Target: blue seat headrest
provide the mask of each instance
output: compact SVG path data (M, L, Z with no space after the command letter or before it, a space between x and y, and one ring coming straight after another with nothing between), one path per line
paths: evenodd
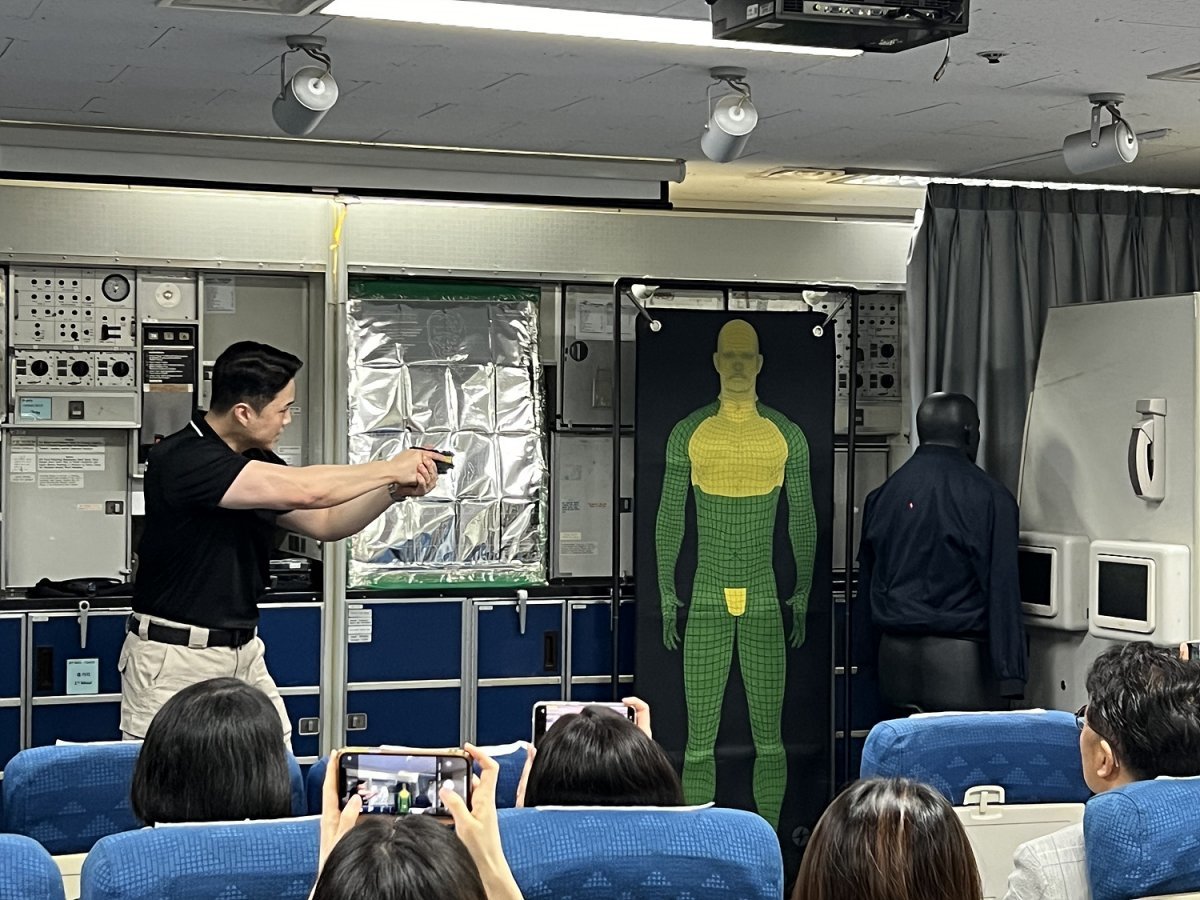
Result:
M1098 794L1087 803L1084 818L1085 850L1093 900L1125 900L1152 895L1200 890L1200 777L1138 782Z
M935 787L954 805L962 804L966 790L978 785L999 785L1005 788L1006 803L1084 802L1091 794L1083 779L1075 716L1061 711L1034 711L1026 712L967 713L917 716L878 723L870 732L863 751L861 771L862 777L906 777Z
M516 809L499 811L503 851L526 900L548 900L565 897L611 900L691 897L706 900L778 900L784 892L782 859L777 835L765 820L749 812L725 809L676 810L671 809Z
M494 759L499 767L496 795L496 804L498 809L515 808L520 779L526 763L527 751L521 743L478 748ZM480 770L478 765L474 765L474 769L477 775Z
M33 838L54 855L88 852L96 841L104 836L138 828L142 825L134 816L130 804L130 792L134 767L141 748L140 742L114 742L97 744L72 744L32 748L18 753L6 766L3 782L5 830Z
M0 872L4 873L0 880L0 900L64 900L65 893L61 873L48 852L30 837L12 834L0 834Z
M208 900L215 897L236 897L242 900L307 900L316 874L320 822L314 818L291 818L257 822L169 825L112 835L99 840L86 859L81 874L81 896L90 900L171 898L175 900Z

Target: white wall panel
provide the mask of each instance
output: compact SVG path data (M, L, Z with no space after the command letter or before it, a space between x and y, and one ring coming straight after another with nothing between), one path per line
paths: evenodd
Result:
M120 263L217 264L246 269L313 271L326 267L332 222L331 204L328 198L273 194L116 187L89 187L8 182L0 185L0 257L28 260L102 259Z
M907 221L861 222L761 216L724 216L700 213L495 206L475 204L363 200L350 206L346 226L346 260L354 271L405 271L424 274L461 274L469 272L590 279L642 274L709 279L849 283L860 285L903 285L912 224Z

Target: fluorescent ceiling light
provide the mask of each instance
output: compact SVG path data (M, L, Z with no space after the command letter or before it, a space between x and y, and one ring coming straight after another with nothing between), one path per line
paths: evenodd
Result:
M420 24L658 44L737 50L749 50L838 57L857 57L862 51L748 42L714 40L710 21L705 20L650 16L484 2L477 0L332 0L319 14L363 18Z

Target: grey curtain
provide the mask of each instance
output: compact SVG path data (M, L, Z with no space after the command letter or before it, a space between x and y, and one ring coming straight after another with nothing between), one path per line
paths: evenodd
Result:
M928 190L923 224L917 234L908 271L909 333L913 410L930 391L958 391L975 398L983 422L979 464L1015 491L1028 395L1031 391L1047 309L1056 305L1200 291L1200 197L1129 192L973 187L933 183Z

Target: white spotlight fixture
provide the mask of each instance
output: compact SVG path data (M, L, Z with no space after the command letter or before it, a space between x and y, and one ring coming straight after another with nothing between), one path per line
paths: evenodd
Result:
M338 86L331 73L331 59L324 51L327 38L317 35L293 35L286 38L289 49L280 56L280 92L273 104L272 117L281 130L290 135L302 136L311 133L339 98ZM286 56L296 51L301 51L322 65L301 67L289 79L286 74Z
M1133 128L1120 113L1119 104L1124 101L1126 95L1119 93L1097 93L1089 96L1092 106L1090 130L1071 134L1064 140L1062 152L1065 164L1074 174L1082 174L1133 162L1138 155L1139 145L1138 137ZM1112 120L1109 125L1101 127L1101 116L1103 111L1108 111Z
M751 101L750 86L746 83L747 69L739 67L723 66L709 69L713 81L708 88L709 118L700 142L702 151L707 158L715 162L724 163L737 159L742 153L750 134L758 123L758 113ZM713 104L713 88L723 83L732 91Z

